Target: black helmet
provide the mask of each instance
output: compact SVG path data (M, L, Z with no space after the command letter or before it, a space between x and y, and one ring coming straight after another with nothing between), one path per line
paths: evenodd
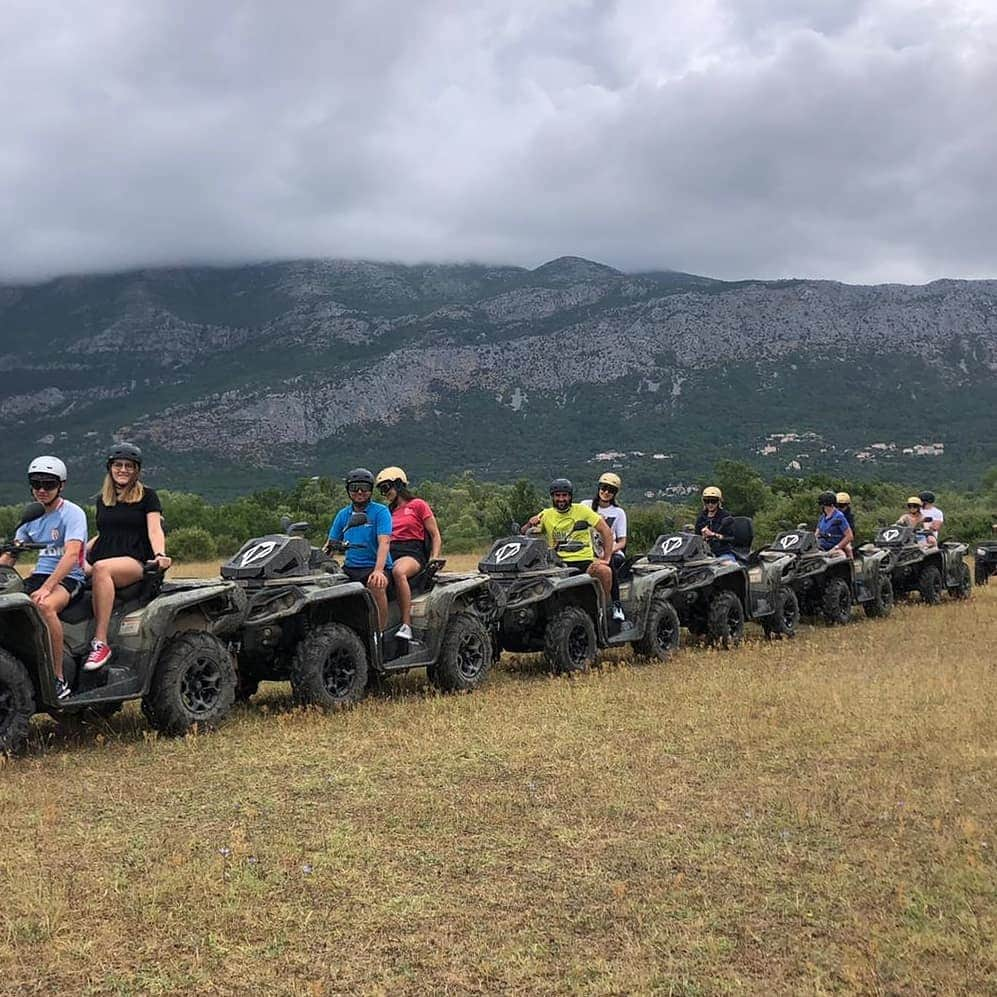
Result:
M935 500L935 494L930 491L924 491L919 494L919 496L923 503L933 504Z
M818 504L821 506L832 506L836 505L837 498L836 493L826 490L820 493L818 497Z
M573 484L569 479L561 477L551 481L549 488L549 492L552 496L556 492L566 492L573 497Z
M367 484L372 492L375 481L375 476L370 470L361 467L355 468L348 473L345 478L345 484L348 491L349 486L354 483L360 483Z
M139 447L127 441L121 441L113 444L108 452L107 461L108 468L113 460L130 460L140 467L142 463L142 453Z

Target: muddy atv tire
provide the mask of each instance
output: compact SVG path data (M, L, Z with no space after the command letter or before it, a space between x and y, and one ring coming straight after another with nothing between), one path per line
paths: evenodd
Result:
M921 600L924 604L935 605L940 602L943 590L943 582L941 573L938 567L932 563L923 567L918 577L917 588L920 594Z
M550 668L556 673L567 673L588 670L595 661L597 650L597 641L594 623L587 613L577 606L569 606L556 613L546 628L544 639L544 656Z
M869 618L886 618L891 614L894 603L894 594L892 580L888 575L884 575L879 580L875 597L864 604L864 611Z
M469 613L458 613L450 621L445 632L439 656L431 675L431 682L443 692L470 691L480 686L486 680L492 664L492 634L476 616Z
M0 650L0 754L11 754L17 752L24 744L27 738L30 720L35 711L34 688L27 670L15 657L5 650Z
M971 594L972 584L971 574L968 565L961 561L956 570L956 584L948 589L950 595L954 598L960 600L965 600L969 598Z
M633 642L632 646L637 654L643 657L660 661L667 661L680 646L680 622L677 612L671 602L663 595L654 595L650 604L645 631L641 638Z
M761 622L766 638L779 637L794 638L796 635L800 618L800 606L795 591L789 588L781 588L776 594L773 614Z
M710 603L707 618L707 637L712 646L726 648L739 646L743 639L745 622L743 606L735 593L730 591L721 591L716 594Z
M368 661L364 644L353 630L341 624L332 623L310 630L297 646L291 666L291 685L297 703L321 706L328 709L339 709L354 705L364 697L368 680Z
M822 614L829 625L840 624L847 624L851 618L852 595L848 584L843 578L831 578L825 585L822 597Z
M193 631L178 634L168 639L155 670L149 694L142 700L142 709L151 726L165 734L180 737L194 726L212 727L226 719L234 703L238 681L234 657L218 638L207 632Z

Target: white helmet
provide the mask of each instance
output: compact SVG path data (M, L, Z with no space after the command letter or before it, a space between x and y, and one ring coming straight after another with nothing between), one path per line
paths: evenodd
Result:
M67 479L67 470L66 466L62 460L53 456L38 456L29 464L28 475L43 474L51 475L59 478L61 482L65 483Z

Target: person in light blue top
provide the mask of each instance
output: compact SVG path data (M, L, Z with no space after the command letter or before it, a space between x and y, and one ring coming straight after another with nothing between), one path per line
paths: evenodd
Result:
M352 502L337 513L330 527L328 535L330 541L346 541L349 545L345 558L344 571L352 580L363 583L370 591L377 605L380 629L384 630L387 624L387 604L388 572L392 566L390 551L390 541L392 530L392 516L387 506L371 501L375 478L372 472L364 468L355 468L346 477L346 490ZM363 526L348 527L348 523L353 513L364 513L368 520Z
M41 516L20 525L14 540L23 543L44 543L35 568L24 582L23 591L30 596L48 629L51 645L56 697L62 701L71 695L71 689L65 680L62 666L63 648L63 629L59 614L81 593L85 578L83 567L84 548L88 537L85 514L80 507L61 497L68 472L63 461L50 455L34 458L28 469L28 480L34 496L44 510ZM0 564L12 567L17 555L5 554L0 559Z

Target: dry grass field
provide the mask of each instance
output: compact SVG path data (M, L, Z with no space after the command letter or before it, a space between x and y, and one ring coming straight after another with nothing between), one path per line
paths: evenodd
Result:
M664 667L610 658L601 669L572 680L545 676L536 658L505 658L484 692L441 698L415 673L349 713L329 715L292 708L284 686L267 686L220 731L172 742L150 734L134 705L102 726L74 733L40 720L27 754L0 767L0 992L21 994L472 993L754 993L997 994L997 585L965 604L901 605L887 622L861 619L838 630L806 626L794 642L769 644L756 637L734 653L689 647Z

